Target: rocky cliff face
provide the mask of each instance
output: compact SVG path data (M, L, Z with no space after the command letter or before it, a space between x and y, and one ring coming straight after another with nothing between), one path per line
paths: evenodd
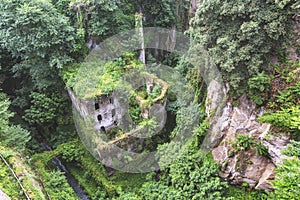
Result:
M277 164L281 163L286 156L282 155L281 150L285 148L289 140L284 136L272 136L269 133L271 126L270 124L262 123L257 122L257 118L263 114L263 109L257 109L254 104L247 99L246 95L243 95L239 100L239 106L233 106L228 102L222 114L219 118L219 123L213 124L211 129L219 131L213 134L216 136L211 138L212 152L214 160L222 164L220 175L223 178L233 184L240 184L246 182L250 187L258 189L270 190L270 182L268 182L274 178L274 170ZM237 151L233 146L238 134L244 134L251 135L258 144L259 142L268 147L269 158L257 154L255 149L241 150Z
M293 22L294 32L293 41L294 41L290 47L288 48L287 52L289 59L293 61L298 60L300 60L300 51L299 47L300 39L300 15L298 14L296 14L293 18Z
M221 177L233 184L240 184L246 182L251 187L258 189L270 190L270 182L274 177L274 171L277 165L282 163L283 159L288 158L280 152L285 149L290 140L286 135L272 132L271 125L264 123L258 123L257 118L263 114L265 110L257 108L244 94L239 100L238 106L233 106L229 101L220 114L212 118L211 114L217 108L220 103L220 99L224 98L224 94L217 91L222 91L229 92L213 85L207 89L206 112L211 124L209 142L212 152L214 160L222 164L220 172ZM239 134L251 135L256 143L260 143L267 147L269 156L265 156L257 155L255 149L242 150L238 151L233 147L234 142ZM295 34L293 39L294 41L293 45L287 50L287 54L290 60L299 60L300 15L294 15L294 30ZM273 63L278 63L278 58L273 59Z

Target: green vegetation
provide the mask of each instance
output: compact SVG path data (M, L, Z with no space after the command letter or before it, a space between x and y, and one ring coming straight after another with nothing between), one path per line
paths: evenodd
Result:
M50 193L58 193L54 195L58 200L60 195L64 195L64 193L68 193L73 194L67 197L69 198L73 198L76 196L73 191L67 183L64 177L60 171L54 170L48 170L46 166L47 166L52 158L58 157L67 163L68 168L84 189L89 196L93 199L97 199L105 197L109 195L115 195L117 187L108 179L105 169L102 164L93 157L91 155L83 145L82 143L77 140L75 140L58 146L54 151L50 152L45 152L41 154L35 154L33 160L39 174L45 182L45 189ZM54 176L48 176L50 172ZM60 181L56 182L58 178Z
M10 102L8 98L2 93L0 93L0 140L0 145L3 145L14 148L20 151L24 150L26 143L28 143L31 138L30 133L25 129L24 129L19 125L12 125L9 123L9 119L15 114L9 111Z
M245 187L242 189L237 188L233 186L229 186L225 193L226 199L233 200L266 200L271 198L263 191L257 190L249 190Z
M300 126L299 91L300 87L299 80L299 61L294 62L287 61L276 65L273 72L275 76L271 81L271 85L273 93L268 104L269 111L261 117L259 119L260 122L265 122L270 123L276 127L273 131L276 132L283 132L291 136L291 137L299 140L300 132ZM272 199L296 199L299 195L299 176L298 177L300 167L299 152L299 141L289 140L291 142L283 152L284 154L294 157L283 160L283 164L280 164L276 169L275 179L272 183L272 188L275 189L274 193L270 193L269 197Z
M289 41L289 35L291 32L291 21L289 20L296 12L296 2L291 0L285 1L266 1L262 2L258 0L242 0L227 2L222 1L208 0L198 9L196 15L192 20L192 27L188 32L207 49L215 62L222 71L225 81L229 82L230 86L237 94L241 94L249 88L252 94L254 89L259 89L262 93L263 85L268 82L263 77L268 65L274 49ZM261 98L254 97L259 105L262 101ZM255 86L251 83L256 79L260 82Z
M300 66L298 61L292 63L286 62L280 65L275 66L274 73L281 74L283 75L275 78L271 81L274 93L270 98L270 102L268 103L269 111L261 117L259 119L260 122L265 122L270 123L275 126L281 128L285 133L289 132L293 134L293 137L300 137L300 118L299 111L300 113L299 101L300 91L299 72ZM278 70L282 70L284 72L279 72Z
M257 155L269 156L268 150L269 149L260 142L262 141L255 141L252 135L243 134L239 134L236 138L236 139L232 145L234 149L241 151L246 151L250 149L255 149Z
M253 137L254 136L243 134L241 134L237 136L236 139L235 144L234 142L233 147L238 149L241 150L245 150L252 149L256 142L255 141Z
M283 164L279 165L279 166L276 170L275 180L272 182L272 186L275 190L275 192L270 195L273 199L297 199L299 194L300 194L299 189L299 185L300 179L299 175L300 171L300 147L299 142L293 141L291 141L291 144L287 146L289 147L284 151L285 154L290 156L294 156L293 158L285 159Z
M299 176L300 170L299 172L300 166L300 162L299 158L295 158L291 159L288 159L284 160L284 164L280 165L276 170L276 174L275 179L272 185L272 186L275 190L275 192L270 196L274 199L297 199L299 195L299 183L300 179Z
M24 162L22 155L18 152L5 147L0 146L0 152L3 159L0 159L0 164L1 168L0 172L0 189L7 193L13 199L26 199L25 193L29 199L39 199L43 200L47 198L43 192L43 188L39 182L39 178L33 169L28 163Z
M0 189L6 193L10 195L11 198L17 199L24 198L22 191L19 185L14 178L9 169L4 163L1 159L0 166ZM7 157L6 155L5 157Z
M300 128L300 118L299 114L300 110L300 106L295 106L297 107L286 108L288 109L283 109L267 115L260 117L260 122L265 122L270 123L276 126L286 128L286 130L291 132L295 132L299 134Z
M67 74L63 76L70 79L65 80L69 86L74 88L75 93L82 99L88 99L105 94L110 94L121 84L120 79L125 72L134 69L138 69L144 66L142 64L138 59L135 58L135 54L131 53L125 53L124 55L111 62L106 62L100 63L100 61L94 62L87 61L81 64L80 70L66 71ZM73 80L76 76L75 81ZM72 72L75 74L70 74ZM71 82L75 84L71 84Z
M129 98L129 114L131 118L135 123L135 124L139 124L142 120L142 112L140 107L135 99L135 98L134 94L131 94ZM140 93L139 95L141 95ZM144 94L144 91L143 92Z
M257 76L253 77L248 80L249 89L250 89L249 93L248 93L250 98L254 103L258 105L262 105L263 104L265 100L264 96L264 92L266 92L269 90L270 84L270 77L263 72L262 73L258 73Z
M295 156L299 158L300 158L300 142L298 141L291 140L290 142L291 142L284 151L284 155L285 154L289 156Z
M25 112L24 119L30 123L31 124L38 124L43 125L51 123L51 121L55 121L57 119L55 119L58 115L56 114L62 110L63 108L64 104L64 99L60 96L58 94L49 96L49 97L45 94L34 92L32 92L29 96L31 99L30 103L31 105L29 109L25 110Z
M137 174L130 178L127 179L123 176L130 176L125 174L119 174L113 179L116 184L121 182L115 182L116 179L122 178L128 181L122 181L121 184L129 193L119 192L118 200L127 195L134 199L175 199L226 199L222 197L225 191L228 186L227 183L222 181L218 176L218 170L219 166L213 162L211 156L205 156L202 152L197 149L190 147L176 162L163 170L157 175L153 173L148 174L146 178L143 176ZM128 184L132 185L130 188ZM160 176L159 180L156 179Z
M300 61L289 59L286 49L292 47L298 57L300 52L300 45L296 41L298 36L292 34L296 20L299 16L299 2L294 0L274 1L245 0L227 1L208 0L200 2L196 11L195 0L31 0L0 0L0 154L4 157L0 161L0 190L6 193L13 200L25 199L27 194L31 199L75 200L79 198L68 182L68 177L58 169L52 159L57 157L72 175L90 199L140 200L231 199L299 199L300 170ZM139 59L140 51L128 52L108 62L95 62L91 59L85 59L95 46L115 34L137 27L159 27L186 32L194 43L198 43L206 49L222 75L225 84L229 85L229 101L235 100L244 93L259 107L267 111L258 121L272 124L269 135L284 134L292 139L283 153L290 157L277 166L275 177L271 184L274 192L250 190L247 183L237 187L230 185L219 177L220 166L214 162L211 154L200 148L210 127L205 110L206 84L199 71L193 67L187 57L180 57L174 52L168 52L153 48L145 50L146 63L155 63L150 67L157 68L166 63L185 78L187 83L180 92L182 99L169 85L177 83L177 77L165 82L148 72L139 73L145 66ZM167 103L167 119L165 127L157 134L138 143L134 149L138 152L158 151L156 156L161 156L158 162L159 167L155 172L140 174L131 174L114 171L95 159L79 140L73 120L72 106L65 87L72 89L81 100L93 99L101 95L107 95L116 90L129 90L129 104L128 113L136 125L141 127L148 126L149 133L157 122L146 117L148 109L155 103ZM268 148L247 132L237 135L232 144L234 154L245 151L256 151L256 154L269 158ZM122 77L137 83L151 77L155 83L149 93L145 84L133 89L121 81ZM120 128L114 127L106 132L109 139L121 138L120 147L125 147L127 137ZM190 97L187 90L193 88L194 102L187 106L184 97ZM183 147L171 140L177 137L186 143ZM174 154L180 156L169 165L163 165L173 159ZM92 145L87 133L81 138ZM134 73L126 78L122 76L131 69ZM163 44L169 41L157 41L154 45ZM51 151L45 151L45 146L51 147ZM189 128L195 123L196 128ZM165 155L166 151L174 153Z

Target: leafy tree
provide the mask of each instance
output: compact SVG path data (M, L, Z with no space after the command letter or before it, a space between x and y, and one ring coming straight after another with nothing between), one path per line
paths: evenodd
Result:
M19 151L21 151L25 149L25 145L30 141L31 137L30 132L23 128L19 125L12 125L14 126L9 126L7 130L3 133L2 138L4 139L3 142L6 145L14 148L18 150Z
M221 1L209 0L203 2L199 7L195 17L191 20L192 27L189 32L194 38L208 50L214 61L221 70L225 79L233 89L238 90L239 93L244 92L247 87L247 80L258 75L262 71L267 67L268 60L276 48L281 47L284 42L289 41L288 36L291 32L291 18L293 15L293 5L297 2L292 0L285 1L284 6L280 6L280 1L263 1L255 0Z
M144 184L141 190L141 194L144 198L146 200L178 200L183 200L184 198L181 193L180 191L159 182L148 182Z
M46 191L48 192L51 197L51 199L62 200L77 200L78 198L71 187L69 185L67 181L65 175L64 177L63 172L56 170L54 170L50 172L42 171L40 168L39 172L43 174L42 176L44 179L46 187Z
M30 96L30 106L24 112L23 119L38 130L38 134L43 134L43 136L51 140L53 147L64 142L66 142L74 138L76 135L72 117L72 110L69 106L68 102L64 94L60 93L46 94L48 93L31 92Z
M0 8L2 13L0 17L0 47L6 54L6 63L1 63L3 70L8 77L5 83L10 86L6 88L14 98L13 103L17 107L22 109L27 108L30 100L29 96L32 91L46 93L44 94L60 91L65 87L59 76L59 69L67 63L71 62L74 58L74 48L76 36L74 29L70 26L69 19L57 11L49 1L11 0L13 1L0 0ZM21 115L23 110L17 110Z
M0 34L0 44L2 48L6 49L11 53L13 57L20 58L23 62L16 64L13 70L18 71L24 69L28 70L29 69L34 80L39 81L51 78L51 74L47 73L53 68L60 68L72 59L68 53L71 52L74 44L74 29L69 24L68 19L62 15L47 1L35 1L19 0L7 1L3 0L0 4L3 15L1 15L0 25L1 29Z
M9 111L10 102L7 98L3 93L0 93L0 139L1 143L7 146L13 147L20 151L24 150L26 143L31 139L30 132L24 129L19 125L11 125L10 126L9 119L15 114Z
M31 105L29 109L25 110L25 114L24 119L30 123L31 124L45 125L45 124L49 123L54 122L57 117L59 113L61 113L64 108L64 98L59 95L55 95L47 96L48 95L42 93L32 92L30 96L31 99L30 104Z
M186 198L191 199L222 199L222 192L227 186L225 182L221 181L218 174L219 166L213 162L211 157L206 157L201 159L202 153L198 151L193 150L188 152L184 155L178 159L179 160L170 166L170 173L171 183L174 188L182 192Z
M141 11L145 17L145 21L144 25L147 26L162 27L171 28L171 27L176 25L175 7L174 9L173 4L177 5L175 1L162 0L147 0L141 2Z
M47 1L38 1L16 0L10 1L2 0L0 5L2 12L0 25L1 29L0 34L0 43L3 48L8 50L14 57L18 57L27 60L42 60L48 62L48 66L60 68L65 63L71 59L67 54L67 52L71 52L74 41L74 29L70 26L67 18L63 16Z
M65 111L66 99L62 98L64 88L64 84L60 77L59 71L65 65L71 62L78 57L77 49L78 35L75 30L71 25L69 18L65 16L52 5L50 1L44 1L14 0L10 1L2 0L0 3L0 8L3 14L0 17L0 47L8 54L7 62L2 65L8 77L6 85L13 82L12 86L7 88L13 97L13 105L17 107L17 111L21 115L25 114L25 118L29 123L37 125L44 132L49 132L49 124L54 131L57 124L58 115L60 115Z
M13 112L12 114L9 110L10 102L8 98L7 98L5 94L1 93L0 94L0 131L3 132L8 127L9 123L9 118L13 116Z
M76 0L75 1L69 0L55 0L54 4L60 11L68 16L70 16L75 27L77 27L77 33L81 32L84 36L84 39L90 42L91 47L97 43L110 36L126 30L130 29L134 27L134 17L135 11L130 3L126 0L118 1L120 0L108 1L94 1L82 0L84 1Z
M194 147L190 147L189 150L184 153L173 163L166 169L162 173L160 182L154 182L156 181L146 183L141 191L141 194L145 194L146 199L212 199L222 199L223 193L227 187L226 181L225 183L219 178L218 173L219 166L212 161L211 155L204 157L203 152Z

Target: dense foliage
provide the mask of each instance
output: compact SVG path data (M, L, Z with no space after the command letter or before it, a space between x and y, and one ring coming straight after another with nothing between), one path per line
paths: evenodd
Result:
M252 135L242 134L238 134L240 135L237 135L236 139L233 144L234 149L238 150L239 151L245 151L251 149L255 149L256 151L256 155L260 155L269 156L268 149L268 147L264 146L261 141L255 141Z
M291 18L293 15L292 6L295 1L284 1L284 7L281 2L269 1L255 1L251 0L223 1L208 0L203 2L197 11L196 16L191 20L192 27L189 33L207 49L217 65L222 71L224 76L224 80L229 83L231 88L235 90L240 94L245 91L248 86L247 79L252 78L249 83L250 89L258 89L261 93L264 89L264 85L268 82L266 78L262 79L263 72L267 69L271 56L276 56L273 50L279 47L284 43L289 41L288 36L291 32ZM252 83L255 79L259 79L259 85L253 87ZM257 103L261 104L260 99Z
M300 193L298 189L299 189L299 185L300 179L299 175L300 171L300 143L292 140L291 143L285 151L285 154L290 156L294 156L293 158L285 159L283 164L280 165L276 170L276 174L275 179L272 184L272 186L275 190L275 191L271 196L272 198L277 199L297 199Z
M79 198L69 182L71 175L90 199L166 200L205 199L294 199L299 198L300 150L299 144L300 132L300 66L299 61L291 61L285 56L286 48L292 45L298 55L300 46L291 43L298 37L292 34L293 19L298 17L299 2L294 0L268 0L264 1L254 0L221 1L217 0L198 1L198 9L193 18L196 0L0 0L0 156L0 190L5 192L12 199L25 199L25 190L31 199L75 200ZM200 148L210 126L207 119L204 104L206 97L206 86L199 72L191 66L187 57L180 57L175 53L166 52L156 49L145 50L146 63L167 64L187 79L187 88L193 87L195 100L191 105L186 105L171 89L166 93L168 118L165 128L156 136L139 144L138 151L158 150L157 156L161 154L158 164L162 166L172 159L172 155L164 155L163 151L180 152L180 156L169 165L162 167L151 173L133 174L118 172L106 167L92 156L78 138L72 116L72 106L65 88L71 88L84 100L112 93L116 87L126 87L118 82L123 73L128 70L142 68L144 64L138 59L140 52L128 52L108 63L85 62L85 57L94 48L100 48L97 44L115 34L137 27L158 27L184 31L197 43L201 44L207 50L220 70L225 82L229 84L233 99L245 92L256 105L265 106L267 113L260 117L259 121L273 124L269 134L285 134L293 139L283 153L290 157L278 165L272 187L274 192L253 191L245 185L241 189L230 185L219 177L219 165L213 161L211 154ZM162 93L163 87L155 85L149 94L144 86L132 91L129 101L129 114L136 124L151 125L150 120L143 120L142 109L136 101L137 96L142 98L146 108ZM268 148L247 134L238 134L232 144L234 152L255 149L257 154L269 157ZM169 142L177 135L187 143L181 147L175 142ZM111 135L123 135L117 128L111 130ZM184 140L186 135L180 133L188 133L192 136L188 141ZM198 123L195 129L188 128L194 122ZM180 91L183 96L188 96L187 91Z
M275 72L279 69L285 68L282 73L280 71L281 76L272 79L272 89L274 92L271 96L268 104L269 112L259 118L259 122L266 122L271 124L280 128L285 132L289 132L292 133L294 138L300 138L300 118L299 111L300 113L299 102L300 91L299 72L300 66L298 61L294 62L287 62L275 67Z
M3 145L11 147L12 147L20 151L24 150L26 143L31 139L30 132L29 132L25 129L24 129L19 125L14 125L10 124L9 119L15 114L11 112L10 113L9 108L10 102L6 96L2 93L0 93L0 144Z
M16 62L12 61L13 66L11 70L15 73L16 76L21 77L25 87L29 84L28 82L30 79L35 88L33 89L44 90L50 87L57 87L57 68L60 68L67 63L72 60L71 54L75 39L74 28L70 26L68 18L60 14L50 2L44 1L27 1L18 0L14 1L1 1L1 9L4 15L1 15L0 25L1 29L0 34L0 40L1 48L8 52L12 59L16 59Z

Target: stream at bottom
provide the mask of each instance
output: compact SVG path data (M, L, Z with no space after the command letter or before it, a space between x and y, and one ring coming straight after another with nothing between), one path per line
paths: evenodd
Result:
M57 157L56 157L52 159L52 163L61 171L64 172L65 178L66 176L67 181L71 187L72 187L74 191L81 200L89 200L88 196L86 195L84 191L78 183L76 179L70 174L66 168L62 163ZM46 144L42 143L41 146L42 144L43 149L47 151L51 151L51 148Z

